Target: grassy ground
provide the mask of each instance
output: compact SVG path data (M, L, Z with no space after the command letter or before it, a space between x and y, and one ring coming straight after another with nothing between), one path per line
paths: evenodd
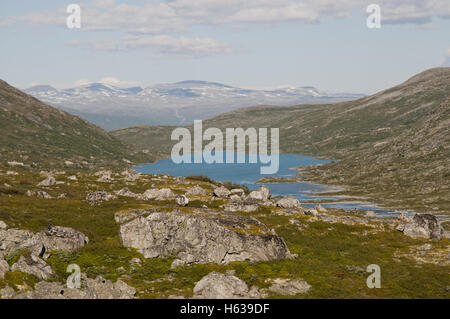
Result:
M196 282L211 271L224 272L231 269L250 286L267 287L271 278L302 278L312 285L312 292L297 298L450 298L450 266L445 254L449 253L450 241L446 239L436 242L411 239L390 228L376 229L360 225L331 224L312 220L310 216L298 215L284 216L279 209L265 207L251 214L274 230L284 238L292 253L299 254L297 259L254 263L235 262L229 265L197 265L184 268L170 269L172 259L145 259L136 251L122 247L118 235L119 225L113 220L116 212L142 208L166 210L170 211L176 207L172 201L140 201L123 197L91 207L84 199L88 191L103 190L111 192L128 186L132 192L141 193L152 187L169 187L176 193L182 193L196 183L206 189L210 195L195 198L185 210L189 211L202 205L221 210L222 201L209 202L212 186L210 181L197 177L180 182L171 177L155 176L146 176L135 182L126 182L118 178L109 183L96 182L97 176L78 174L77 182L66 179L72 172L56 176L57 181L65 181L64 185L41 188L54 197L66 192L67 199L41 199L25 196L26 191L40 189L35 185L44 178L38 174L21 171L17 176L0 175L0 218L11 227L40 231L49 225L72 227L85 233L89 237L90 243L75 253L53 253L48 262L57 273L52 280L63 281L68 275L65 267L76 262L89 277L101 275L114 281L120 277L137 289L139 298L166 298L170 295L192 296L192 290ZM34 286L38 278L17 272L9 272L0 282L0 288L8 284L19 290ZM368 264L378 264L381 268L381 289L370 289L365 285L368 275L365 271ZM442 252L437 258L422 256L425 262L418 262L411 253L416 247L430 242L433 252ZM131 267L130 260L136 257L142 260L141 266ZM302 224L301 229L289 222L292 218ZM17 254L6 259L17 258Z

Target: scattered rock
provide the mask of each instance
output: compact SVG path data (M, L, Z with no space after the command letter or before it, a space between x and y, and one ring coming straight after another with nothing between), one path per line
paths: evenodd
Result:
M12 171L8 171L7 170L6 175L19 175L19 173Z
M215 188L213 193L214 195L215 196L221 198L226 198L230 196L231 194L231 193L228 189L223 186L222 186Z
M196 263L208 263L227 264L233 261L265 261L284 258L292 258L288 248L283 239L279 237L256 219L249 217L225 213L218 213L212 210L199 210L190 214L179 211L167 212L155 212L146 217L139 217L130 222L121 225L119 232L120 240L125 247L131 247L136 249L147 258L174 256L178 259L174 261L173 267Z
M318 216L319 214L317 210L315 209L306 209L304 212L305 215L314 216Z
M403 225L399 225L398 230L403 232L406 235L413 238L429 238L435 240L439 240L444 236L444 231L437 217L431 214L415 214L411 222Z
M245 195L245 191L242 189L231 189L231 194L241 196Z
M315 209L318 213L326 213L328 212L323 206L319 204L319 205L316 206Z
M136 181L137 180L141 177L141 175L135 171L131 170L126 170L122 172L121 175L124 176L125 181L132 182Z
M294 295L308 293L312 287L307 282L301 279L291 280L278 278L271 281L274 283L268 288L268 291L281 295L296 296Z
M125 212L116 212L114 216L115 221L118 223L124 223L133 219L134 219L140 215L137 212L133 211L127 211Z
M26 193L26 195L30 197L34 197L48 199L52 199L53 197L47 193L48 192L37 190L39 191L34 191L28 190Z
M365 215L365 217L369 218L373 218L377 216L376 215L374 211L367 211Z
M224 274L216 272L212 272L205 276L198 282L196 284L193 291L194 293L194 298L203 299L226 299L259 298L259 293L254 288L250 294L247 284L245 282L231 274Z
M0 230L3 229L4 230L8 228L7 224L4 222L0 220Z
M206 190L205 190L201 187L197 185L195 185L187 190L186 195L187 196L205 196L207 194Z
M37 186L46 186L44 187L52 186L56 184L56 179L52 176L48 176L47 178L40 182Z
M246 199L242 200L241 197L232 197L237 195L233 195L230 197L231 201L227 203L224 207L225 211L234 212L252 212L257 211L260 207L259 201L258 200L250 199Z
M13 161L11 162L7 162L7 164L11 167L24 167L24 163L20 162Z
M78 180L77 176L73 175L66 178L73 181L77 181Z
M167 188L162 188L164 189L150 189L144 192L144 194L140 197L145 200L155 199L158 200L166 200L174 197L175 195L171 190Z
M11 266L11 271L19 271L33 275L41 279L48 279L55 274L52 268L44 261L37 256L33 254L29 256L20 256L19 260Z
M183 206L183 207L188 205L189 201L189 199L184 195L179 195L175 197L175 201L178 206Z
M291 197L285 197L276 202L276 206L279 207L289 209L301 208L301 205L299 201L295 198Z
M9 286L4 287L6 288L0 289L0 295L2 299L9 299L13 298L16 294L16 291L12 288Z
M105 201L108 201L116 198L117 197L105 191L98 191L96 192L92 192L88 193L86 197L86 201L91 205L95 205Z
M61 284L56 282L48 282L42 281L36 284L34 290L29 291L17 294L15 291L7 290L7 296L4 295L2 289L0 292L3 298L26 299L133 299L136 293L135 289L119 279L114 283L99 276L95 279L86 278L86 274L82 273L81 289L73 288L68 288Z
M116 195L120 196L129 197L133 197L133 198L137 197L137 194L134 193L130 191L128 187L125 187L120 190L115 192Z
M264 186L262 186L258 188L258 190L250 192L250 193L247 197L248 199L252 199L256 200L265 201L269 200L271 196L270 190L266 187Z
M5 274L5 273L9 271L9 265L4 258L2 253L0 253L0 279L3 279ZM0 293L1 295L1 291Z

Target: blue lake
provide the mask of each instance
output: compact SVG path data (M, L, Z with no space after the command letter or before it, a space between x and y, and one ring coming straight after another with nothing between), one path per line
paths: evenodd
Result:
M170 159L160 160L156 163L144 164L134 169L138 172L146 174L165 174L183 177L197 175L204 175L209 177L214 180L222 182L231 182L247 186L251 190L256 189L261 185L255 182L264 177L287 177L295 175L298 171L294 168L301 166L315 165L328 163L329 161L311 157L294 154L280 154L279 159L279 169L277 173L269 175L262 175L260 172L260 166L267 166L267 164L257 163L248 163L248 154L245 163L209 164L203 163L184 163L176 164ZM313 201L323 199L336 200L341 198L332 195L326 196L319 196L314 193L332 190L332 188L322 185L305 182L296 182L294 183L283 183L265 184L271 191L274 196L291 196L295 197L300 201ZM349 202L345 203L332 203L322 204L322 206L349 209L372 210L380 216L393 216L386 210L378 207L374 204L369 203ZM304 206L309 207L313 207L315 203L305 203Z

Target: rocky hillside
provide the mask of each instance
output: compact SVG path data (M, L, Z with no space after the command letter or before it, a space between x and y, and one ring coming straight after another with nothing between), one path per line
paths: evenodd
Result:
M448 148L450 80L450 68L438 68L425 71L397 86L374 95L353 101L323 105L301 105L289 107L251 107L220 115L203 123L205 127L217 127L223 129L227 127L280 127L280 147L283 152L319 155L339 161L310 171L310 177L320 182L350 186L349 190L354 194L370 196L391 206L446 212L450 210L448 199L449 175L448 159L450 154ZM151 150L154 146L160 151L171 152L170 132L173 128L134 127L112 133L125 141L133 142L138 147ZM154 135L162 136L163 129L167 140L152 144Z
M9 85L5 81L0 81L0 126L3 132L0 136L0 163L14 162L12 165L21 165L20 163L34 167L59 167L66 166L82 168L88 168L94 166L126 165L130 161L150 161L149 156L139 155L130 148L98 127L70 114L49 106Z
M450 235L448 224L441 224L435 216L429 214L405 215L389 218L379 218L374 215L339 209L305 208L294 198L273 198L266 186L252 192L198 177L177 178L165 175L141 175L133 171L109 171L68 173L63 171L24 172L0 165L0 298L38 299L185 298L448 298L450 294L448 279L450 267ZM382 268L381 290L367 287L368 266L375 263ZM74 277L66 271L69 264L80 269L80 287L69 286L66 280Z

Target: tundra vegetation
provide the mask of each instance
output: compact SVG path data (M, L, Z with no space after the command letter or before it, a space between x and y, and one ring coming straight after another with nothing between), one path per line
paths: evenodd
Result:
M53 251L46 261L54 271L54 275L45 281L64 283L69 275L66 271L68 264L78 264L82 272L91 278L102 277L113 282L119 279L136 289L136 298L194 297L194 286L204 277L212 272L231 273L251 287L257 287L262 291L268 291L263 297L310 298L448 298L450 294L449 280L450 262L450 241L447 237L437 241L424 238L409 238L394 228L399 224L396 218L383 220L376 218L365 218L361 212L351 214L343 210L330 210L326 213L308 214L301 207L285 209L276 205L273 200L260 201L254 211L233 211L236 215L255 218L284 239L293 258L254 262L237 261L226 264L210 263L171 267L175 257L145 258L136 249L123 247L119 237L119 230L123 221L117 218L135 212L145 217L155 212L166 212L170 214L177 211L193 214L206 207L209 213L223 212L227 203L234 201L230 196L212 198L215 188L222 186L231 191L237 185L221 184L202 177L182 178L160 175L139 175L104 172L93 174L72 171L34 172L22 167L1 167L0 175L0 218L9 228L26 229L36 233L50 226L60 226L74 228L89 237L89 243L75 251ZM7 271L0 281L0 291L9 285L18 293L32 289L43 279L18 271ZM310 289L302 293L287 295L277 289L267 290L275 280L304 280ZM381 289L369 289L366 284L366 266L377 263L381 268ZM169 188L173 193L171 198L150 199L132 195L143 194L149 189L162 189ZM189 203L181 208L175 203L174 196L192 192L192 187L200 187L206 192L198 195L188 195ZM103 191L113 195L109 200L90 203L86 201L86 194ZM22 256L29 256L29 251L22 249L6 255L5 259L11 267ZM55 177L55 184L48 186L36 186L49 175ZM247 236L257 236L259 231L252 229L240 229ZM41 191L45 192L51 197L45 198L34 196ZM249 190L243 190L242 198L249 197ZM13 170L18 175L6 173Z

